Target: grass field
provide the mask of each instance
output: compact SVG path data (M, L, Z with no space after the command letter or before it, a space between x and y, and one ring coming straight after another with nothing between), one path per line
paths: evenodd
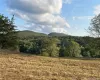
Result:
M52 58L37 56L33 56L21 54L11 54L3 53L5 54L0 54L0 80L100 80L100 60L82 60L68 59L56 58Z

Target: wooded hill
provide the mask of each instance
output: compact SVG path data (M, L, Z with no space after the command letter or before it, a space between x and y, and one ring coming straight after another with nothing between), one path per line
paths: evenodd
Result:
M18 36L21 38L26 37L39 36L48 36L46 34L42 33L35 32L27 30L23 30L25 31L18 31Z
M22 30L24 31L18 31L18 36L21 38L26 37L30 37L34 36L32 37L41 36L50 36L55 37L53 36L57 37L68 36L68 35L63 33L59 33L53 32L48 34L36 32L27 30Z

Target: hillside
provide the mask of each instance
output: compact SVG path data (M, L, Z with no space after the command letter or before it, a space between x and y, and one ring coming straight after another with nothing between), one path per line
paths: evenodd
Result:
M34 56L22 54L14 54L0 53L0 80L100 80L100 60L81 60L69 59L53 58L44 57Z
M25 31L18 31L18 36L21 38L27 37L40 36L52 36L52 37L54 36L59 37L66 36L68 35L63 33L59 33L53 32L48 34L48 35L43 33L35 32L27 30L23 30Z
M67 34L61 33L51 32L53 33L48 34L48 36L55 36L59 37L63 36L67 36Z
M21 37L26 37L39 36L48 36L46 34L42 33L35 32L31 31L25 30L23 31L18 31L18 36Z

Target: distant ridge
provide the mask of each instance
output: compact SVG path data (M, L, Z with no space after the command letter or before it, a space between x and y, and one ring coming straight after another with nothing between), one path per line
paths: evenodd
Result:
M53 36L59 37L64 36L68 36L68 35L63 33L59 33L53 32L48 34L48 35L44 33L41 33L28 30L24 30L22 31L18 31L18 37L22 38L27 37L31 37L44 36L50 36L55 37Z
M42 33L40 33L32 31L26 30L22 30L24 31L18 31L18 37L22 37L20 38L26 37L39 36L48 36L46 34Z
M53 33L48 34L48 36L58 36L56 37L63 36L67 36L67 34L61 33L51 32Z

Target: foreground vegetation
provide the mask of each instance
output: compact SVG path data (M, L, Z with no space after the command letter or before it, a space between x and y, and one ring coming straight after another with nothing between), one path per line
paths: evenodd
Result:
M82 60L68 59L58 58L54 58L44 57L36 56L21 54L10 54L10 52L8 53L0 53L0 80L100 80L100 60Z

